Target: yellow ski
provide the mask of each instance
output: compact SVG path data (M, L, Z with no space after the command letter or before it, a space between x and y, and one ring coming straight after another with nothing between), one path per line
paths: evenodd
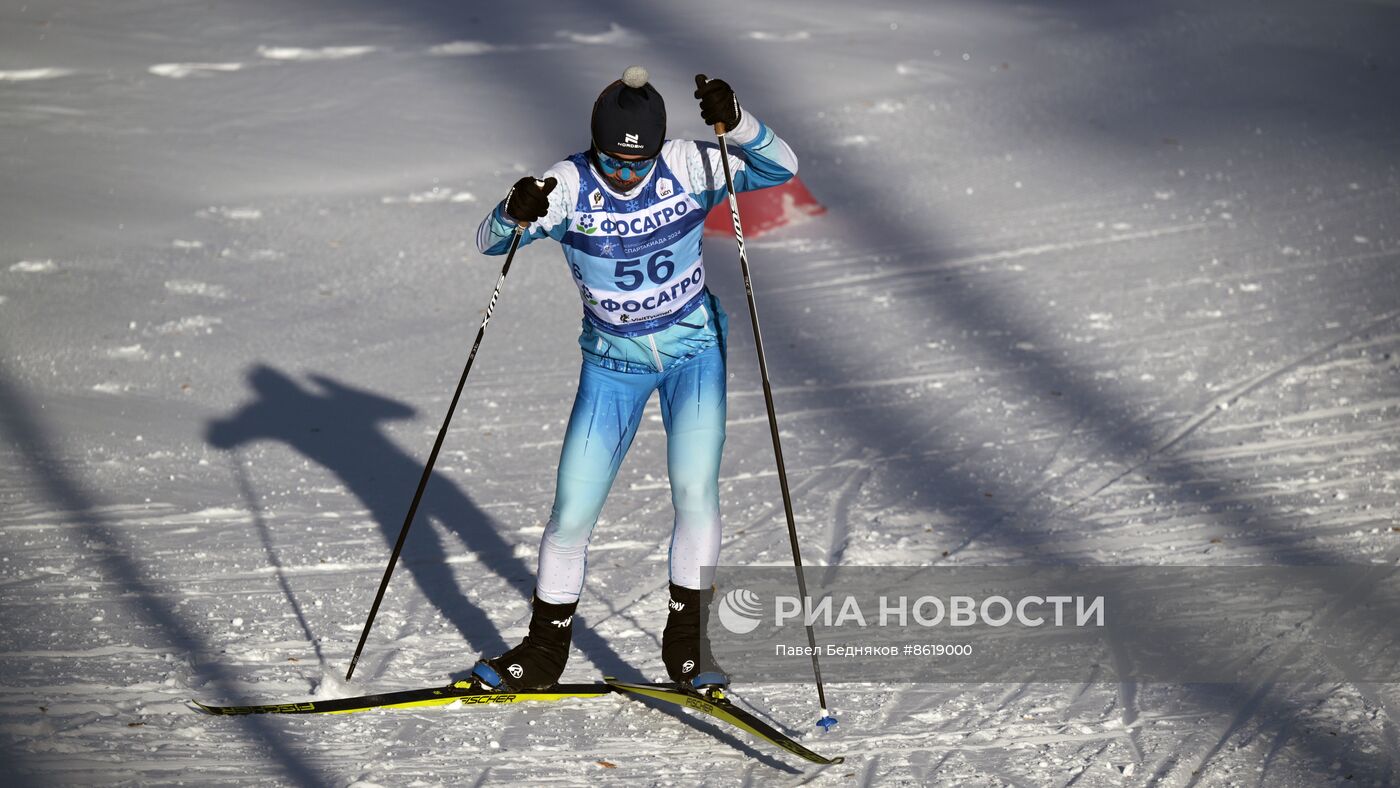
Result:
M488 704L505 704L535 701L553 701L576 697L597 697L614 692L613 688L604 683L560 684L545 690L521 692L499 691L484 688L474 683L462 681L450 686L401 691L348 698L275 704L238 706L214 706L192 701L203 712L214 715L277 714L341 714L388 708L407 708L441 706L457 703L465 705Z
M844 762L844 757L828 758L815 753L733 703L718 692L707 696L681 690L675 685L637 684L619 681L605 676L606 684L615 689L627 693L644 696L697 710L726 722L806 760L820 764L838 764Z

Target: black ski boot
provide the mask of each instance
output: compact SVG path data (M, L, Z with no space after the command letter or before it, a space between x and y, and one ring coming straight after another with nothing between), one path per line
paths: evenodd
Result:
M523 691L545 689L557 683L564 670L568 657L572 632L572 618L578 603L554 604L543 601L536 596L533 600L532 615L528 633L521 643L498 657L479 660L473 668L473 677L489 688L507 691Z
M705 627L708 617L708 608L714 594L714 589L693 590L670 583L669 614L662 641L662 657L671 679L687 689L701 691L710 688L723 688L728 686L728 677L715 661Z

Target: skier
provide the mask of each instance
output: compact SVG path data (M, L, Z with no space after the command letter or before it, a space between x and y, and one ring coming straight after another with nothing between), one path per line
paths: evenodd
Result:
M477 661L472 674L485 686L519 692L557 684L566 664L591 533L652 392L659 390L675 519L670 548L670 601L661 654L671 680L694 689L727 685L728 679L711 655L701 613L711 600L721 538L718 481L726 418L725 314L706 284L700 243L707 211L727 198L720 151L715 143L665 139L667 110L643 67L633 66L598 95L591 117L591 146L550 167L541 179L522 177L478 227L477 243L484 254L504 254L519 226L522 244L547 236L559 242L583 303L582 370L558 466L555 501L540 544L537 579L528 636L505 654ZM705 124L723 123L729 143L739 149L729 159L737 192L782 184L798 170L795 156L787 144L741 106L727 82L699 76L695 93Z

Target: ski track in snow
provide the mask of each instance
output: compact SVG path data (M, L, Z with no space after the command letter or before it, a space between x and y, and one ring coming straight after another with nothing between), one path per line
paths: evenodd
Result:
M5 70L0 70L0 82L24 82L54 79L71 75L77 72L70 69L50 67L40 68Z
M378 51L378 46L358 45L319 47L296 47L260 45L257 49L259 55L267 60L304 62L338 60L361 57Z
M193 76L198 77L208 76L214 73L224 73L242 70L246 66L238 62L209 63L195 62L187 63L168 63L152 65L148 70L152 74L173 79L182 79Z
M645 38L640 32L626 28L615 22L611 22L607 31L594 33L578 32L570 30L560 30L555 33L556 37L562 38L574 43L589 45L619 46L636 46L645 43Z
M429 54L439 56L467 56L485 54L498 51L502 48L486 42L476 41L455 41L433 46L428 50Z
M14 263L8 267L11 272L22 273L49 273L57 270L57 266L53 260L25 260Z

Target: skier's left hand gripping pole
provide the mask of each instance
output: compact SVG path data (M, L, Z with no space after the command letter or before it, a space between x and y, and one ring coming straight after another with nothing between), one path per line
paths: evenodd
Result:
M394 547L346 674L347 682L352 677L362 652L419 505L432 473L433 468L448 431L451 418L456 409L467 378L502 290L503 286L527 223L516 223L507 255L475 340L448 410L424 469L401 530ZM552 185L537 180L538 185L548 191Z

